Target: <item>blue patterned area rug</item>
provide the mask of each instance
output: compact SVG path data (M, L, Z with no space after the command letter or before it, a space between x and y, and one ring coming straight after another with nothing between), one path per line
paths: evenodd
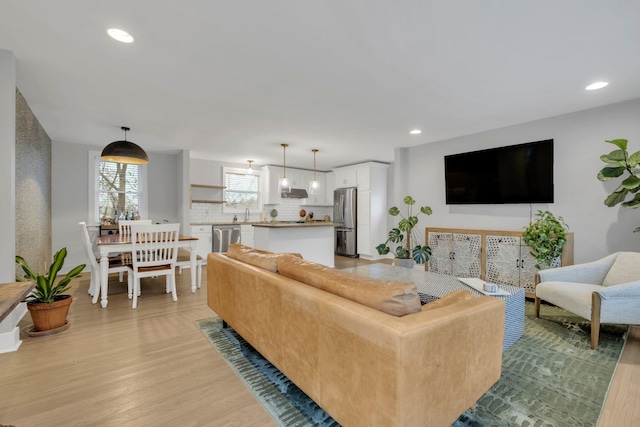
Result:
M501 379L478 401L476 407L465 412L452 426L459 427L519 426L524 427L593 427L597 424L612 376L623 348L627 326L603 325L601 329L599 351L592 351L589 346L590 323L559 308L542 305L540 319L533 318L533 303L526 302L525 335L503 355L503 366ZM222 329L222 320L215 317L196 321L197 325L217 350L273 417L279 425L287 427L316 426L320 427L339 426L333 419L277 369L266 360L231 328Z

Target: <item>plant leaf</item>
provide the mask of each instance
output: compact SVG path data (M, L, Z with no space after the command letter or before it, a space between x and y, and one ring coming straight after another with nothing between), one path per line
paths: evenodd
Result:
M429 249L429 253L431 249L427 246L425 246L418 245L413 249L412 253L412 257L416 263L420 264L424 264L429 258L430 252L429 254L427 250Z
M410 196L406 196L403 200L404 203L408 205L413 205L415 204L415 200Z
M420 208L420 210L423 214L430 215L432 214L432 209L428 206L424 206Z
M607 181L620 176L624 173L626 167L620 166L615 167L605 167L599 172L597 176L600 181Z
M376 248L379 254L381 255L385 255L389 253L390 252L390 248L385 244L381 244L376 247Z
M394 206L390 208L388 212L391 216L396 216L400 213L399 209L395 206Z
M612 140L606 140L606 142L613 144L617 146L622 150L626 150L627 148L628 140L626 139L616 139Z
M636 208L640 207L640 194L635 194L635 196L630 200L625 202L620 205L626 208Z
M625 189L621 189L623 190L615 191L612 193L605 199L604 204L609 207L612 207L624 201L625 198L629 192L629 190Z
M35 281L37 277L37 275L29 266L24 258L20 256L16 256L15 259L16 263L18 263L22 268L25 273L25 277L29 279L29 280L33 280Z
M640 151L638 151L629 156L628 160L629 166L633 168L640 164Z
M404 236L402 232L397 228L393 228L389 233L389 240L395 243L399 243L403 241Z
M61 248L54 256L53 261L49 269L49 271L46 277L47 277L50 287L53 287L54 282L56 278L57 274L62 267L67 254L67 250L66 247Z
M634 175L631 175L625 179L621 184L624 188L628 189L628 190L636 188L640 186L640 178Z
M396 249L396 256L401 259L408 259L409 257L409 251L403 246L398 246Z

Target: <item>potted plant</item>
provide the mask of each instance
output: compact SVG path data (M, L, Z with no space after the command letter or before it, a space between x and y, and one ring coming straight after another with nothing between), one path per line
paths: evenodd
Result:
M524 242L529 246L531 255L537 259L536 269L541 269L541 263L550 266L554 260L561 256L563 248L566 243L566 234L568 227L561 216L556 218L549 210L544 212L539 210L536 215L536 220L532 222L525 228L524 235Z
M625 208L640 208L640 151L634 153L630 155L627 151L628 140L624 139L615 139L605 141L618 147L618 149L604 155L600 156L601 160L609 165L605 167L599 172L597 176L600 181L608 181L622 176L623 174L628 175L612 193L605 199L604 204L610 208L618 204ZM630 200L624 201L629 195L633 196ZM640 227L637 227L633 232L640 232Z
M67 323L67 315L72 299L71 295L62 294L69 289L71 280L76 277L82 272L86 265L82 264L72 269L65 277L55 284L57 274L63 265L67 252L66 246L55 254L51 265L47 274L36 274L33 270L21 256L15 256L16 263L20 265L24 272L24 278L16 277L16 281L23 281L30 280L35 282L35 288L24 300L31 315L36 332L52 331L64 327Z
M414 262L421 264L426 262L431 254L431 248L426 245L422 245L418 244L412 248L412 240L418 241L417 230L414 229L418 222L418 215L421 213L428 215L432 215L432 209L428 206L421 206L419 214L413 215L413 206L417 202L410 196L406 196L403 201L407 206L407 217L403 216L400 211L396 206L391 207L388 212L393 217L400 215L402 218L399 222L398 227L390 230L388 239L383 243L379 244L376 248L380 255L387 255L392 249L387 245L390 242L397 244L394 255L396 259L393 264L413 268Z

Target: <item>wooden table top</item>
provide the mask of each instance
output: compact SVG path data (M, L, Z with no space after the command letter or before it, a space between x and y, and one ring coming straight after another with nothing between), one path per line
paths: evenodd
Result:
M0 322L6 318L11 312L31 291L35 286L35 282L31 281L19 282L0 284Z
M122 235L118 234L111 234L107 235L97 236L97 245L108 245L131 244L131 235L126 234ZM184 235L179 235L179 241L187 241L198 240L198 238Z

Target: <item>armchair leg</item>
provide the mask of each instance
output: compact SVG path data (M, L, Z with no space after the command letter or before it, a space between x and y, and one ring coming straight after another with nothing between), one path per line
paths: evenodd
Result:
M591 349L596 350L598 349L598 345L600 324L601 301L601 297L597 292L593 292L592 295L591 320Z
M535 298L534 309L535 317L538 318L540 317L540 302L541 302L540 298L536 297Z

